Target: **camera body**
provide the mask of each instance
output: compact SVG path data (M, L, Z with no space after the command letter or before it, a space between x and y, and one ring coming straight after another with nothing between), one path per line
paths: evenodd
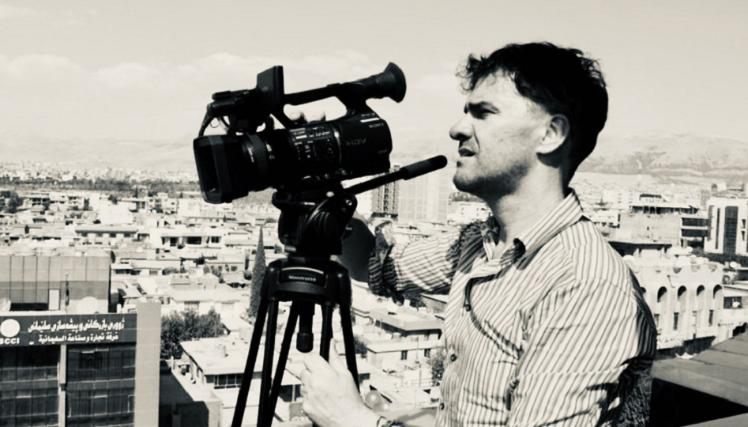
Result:
M391 135L387 123L366 105L366 99L388 97L398 102L403 99L405 92L405 79L401 70L391 62L383 72L357 81L329 85L325 87L292 94L284 94L282 66L275 66L257 75L256 89L215 93L209 105L198 136L193 143L202 196L208 203L225 203L244 196L251 191L260 191L270 187L285 191L298 192L323 187L348 179L385 172L390 168L389 155L392 149ZM299 105L328 97L336 97L346 106L346 114L336 120L305 123L291 121L282 110L285 105ZM226 128L226 135L203 135L205 128L215 119L220 120ZM285 127L276 130L273 117Z

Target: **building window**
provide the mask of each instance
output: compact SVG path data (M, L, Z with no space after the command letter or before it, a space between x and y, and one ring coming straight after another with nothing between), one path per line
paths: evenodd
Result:
M743 308L742 297L738 296L733 296L729 297L724 297L723 301L724 301L723 307L726 309L739 309Z
M48 310L54 311L60 309L60 289L49 289L48 292L49 293L48 298Z
M215 388L217 389L236 388L240 387L241 383L241 374L228 374L226 375L219 375L215 376Z
M408 352L407 350L402 350L401 353L400 359L403 361L407 360Z
M424 357L429 358L431 353L431 349L425 349L424 352Z
M667 289L666 287L662 287L658 290L657 297L657 303L663 303L667 295Z
M713 310L709 310L708 320L708 324L709 326L713 326L714 320L714 310L712 309Z
M16 426L27 425L57 425L57 364L59 360L59 347L48 347L44 346L30 353L26 348L16 347L0 348L0 425Z
M673 330L678 330L679 313L678 312L674 312L676 313L673 313Z
M70 383L92 380L103 380L133 378L135 363L135 346L130 344L122 345L113 344L105 347L101 346L84 346L68 347L68 363L67 378Z

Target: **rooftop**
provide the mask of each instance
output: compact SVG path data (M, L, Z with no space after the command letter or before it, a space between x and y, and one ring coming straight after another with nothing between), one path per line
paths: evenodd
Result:
M656 361L653 367L652 373L655 378L727 400L748 407L748 334L744 333L714 346L687 360L678 358Z
M432 315L418 312L413 310L401 309L393 313L380 309L374 309L370 311L370 316L374 319L392 326L404 331L438 330L442 329L443 322Z

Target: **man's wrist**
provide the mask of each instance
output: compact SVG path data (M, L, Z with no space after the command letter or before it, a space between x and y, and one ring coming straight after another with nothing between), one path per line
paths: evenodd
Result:
M367 407L364 407L358 412L355 418L357 426L358 425L369 427L376 427L379 417L379 415Z

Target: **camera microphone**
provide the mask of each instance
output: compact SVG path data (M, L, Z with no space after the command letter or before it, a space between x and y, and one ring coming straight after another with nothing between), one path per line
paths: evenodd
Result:
M402 179L408 180L442 168L446 166L447 160L445 156L440 155L405 166L395 171L377 177L365 182L348 187L346 191L353 195L371 190L380 186Z

